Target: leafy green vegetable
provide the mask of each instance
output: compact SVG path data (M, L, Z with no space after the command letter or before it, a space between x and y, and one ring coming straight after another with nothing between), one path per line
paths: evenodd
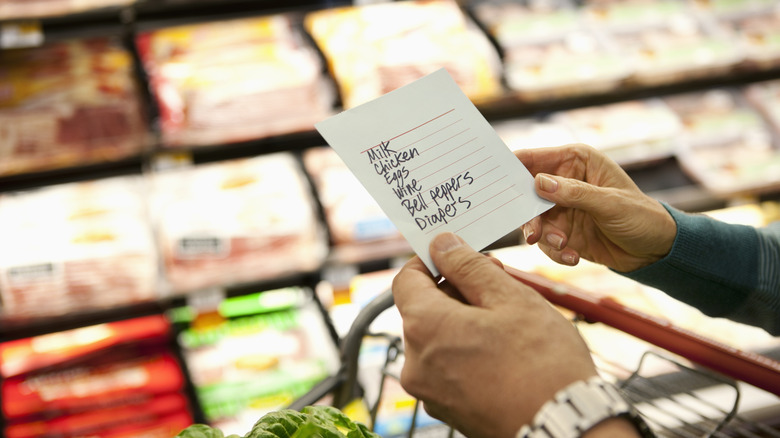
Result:
M225 437L221 430L209 426L204 424L194 424L180 432L176 437L178 438L241 438L236 435L230 435Z
M242 438L381 438L362 424L354 422L342 412L335 408L327 406L309 406L304 408L302 412L286 409L268 413L258 420L249 432ZM218 429L201 424L196 424L189 427L178 434L177 438L240 438L235 435L224 437L223 433Z

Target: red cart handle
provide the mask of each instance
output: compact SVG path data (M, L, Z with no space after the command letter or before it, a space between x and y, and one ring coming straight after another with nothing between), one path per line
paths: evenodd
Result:
M582 315L589 320L603 323L679 355L701 365L735 379L740 380L780 396L780 362L773 359L756 353L743 351L705 337L691 331L678 327L663 319L654 317L625 306L610 298L596 298L583 291L573 287L552 281L537 274L528 273L509 267L505 267L506 271L518 280L532 287L552 303L571 310Z

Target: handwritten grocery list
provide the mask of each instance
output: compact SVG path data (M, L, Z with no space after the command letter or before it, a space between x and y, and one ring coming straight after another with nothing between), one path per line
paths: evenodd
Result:
M443 68L374 100L348 110L316 124L317 129L371 194L433 274L438 274L428 251L430 241L440 232L451 231L458 235L476 250L480 250L553 206L535 194L532 176L499 137L487 121Z

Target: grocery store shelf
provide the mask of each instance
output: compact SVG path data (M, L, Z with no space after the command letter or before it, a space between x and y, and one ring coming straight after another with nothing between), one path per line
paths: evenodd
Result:
M30 337L67 330L136 317L161 314L170 306L170 301L156 301L144 302L128 305L102 309L78 311L56 316L34 317L18 317L4 316L0 317L0 337L5 341Z
M190 296L195 295L198 291L162 297L156 300L140 302L107 308L89 309L74 311L59 315L29 316L22 316L0 315L0 338L5 341L34 336L98 324L127 319L133 317L162 314L171 309L186 305ZM300 286L313 288L320 279L319 271L297 273L266 279L227 286L217 288L225 298L232 297L293 286Z
M91 180L116 176L140 174L143 168L144 158L139 155L122 160L69 167L65 167L37 172L22 173L0 176L0 193L23 190L57 184Z
M669 95L725 87L734 87L751 83L780 78L780 67L761 70L737 67L727 74L704 78L688 79L673 83L660 85L642 85L625 82L618 88L606 93L585 94L577 96L546 99L542 101L531 101L522 99L517 93L507 90L500 96L477 105L484 116L489 120L500 120L524 117L543 116L553 112L591 106L602 105L630 100L653 98Z
M213 21L215 17L263 15L289 11L350 5L352 2L344 0L215 0L139 0L134 6L134 12L138 21L145 27L159 25L163 22L167 25L206 20Z

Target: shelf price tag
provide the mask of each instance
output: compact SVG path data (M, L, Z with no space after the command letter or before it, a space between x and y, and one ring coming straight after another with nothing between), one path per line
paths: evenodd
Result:
M42 45L44 41L44 36L42 26L40 22L36 20L28 20L24 21L20 21L0 23L0 48L7 49L34 47Z

